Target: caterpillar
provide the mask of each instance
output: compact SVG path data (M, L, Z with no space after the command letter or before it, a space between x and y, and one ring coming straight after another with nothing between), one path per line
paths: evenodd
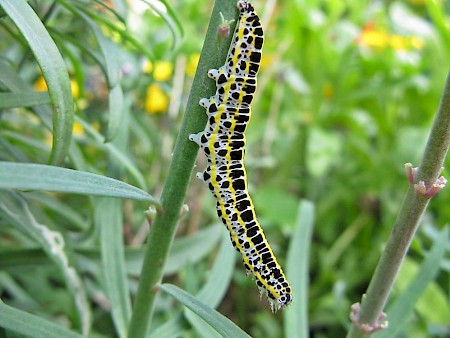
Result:
M247 175L244 165L244 160L246 141L245 132L251 117L251 104L256 88L256 78L260 64L262 47L264 38L261 23L252 5L245 0L237 1L237 7L240 12L239 18L225 64L218 69L208 70L208 76L216 81L217 91L210 99L202 98L198 104L205 108L208 120L205 130L196 134L190 134L189 139L198 144L205 154L208 162L207 168L201 173L197 173L197 177L203 180L217 200L216 207L218 216L228 229L233 246L242 256L246 272L254 277L261 294L266 294L273 312L282 308L292 302L292 290L272 250L256 217L254 205L248 191Z

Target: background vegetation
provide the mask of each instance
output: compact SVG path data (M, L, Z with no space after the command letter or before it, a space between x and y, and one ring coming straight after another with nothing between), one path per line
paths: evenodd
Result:
M343 337L348 330L350 305L361 300L399 210L408 185L404 172L405 161L418 165L443 91L450 60L449 3L437 1L253 1L265 27L266 39L251 123L248 132L246 161L251 191L262 226L288 276L295 280L297 304L308 304L308 318L298 306L273 314L250 278L245 278L244 270L215 214L214 202L203 183L192 178L174 242L164 267L164 282L177 285L229 318L253 337L303 337L294 325L307 322L310 337ZM14 309L25 311L59 325L47 327L55 337L70 334L58 331L59 326L93 337L126 337L142 264L148 226L159 203L143 191L159 198L165 182L212 9L211 1L139 1L37 0L29 2L50 38L46 40L32 14L19 9L15 17L11 8L28 5L22 0L0 0L0 159L0 286L1 304L0 335L11 335L29 323L38 337L45 324ZM450 191L446 188L432 200L399 275L387 309L393 332L373 335L379 337L444 337L450 335L450 269L448 233ZM154 314L148 337L213 337L211 328L169 295L180 291L166 284L156 298ZM56 165L78 170L73 177L67 172L51 171ZM128 183L138 189L104 180L106 176ZM21 167L22 163L49 164L53 166ZM206 162L200 153L197 172ZM79 170L100 176L80 176ZM113 199L93 195L123 197ZM446 164L443 175L449 177Z

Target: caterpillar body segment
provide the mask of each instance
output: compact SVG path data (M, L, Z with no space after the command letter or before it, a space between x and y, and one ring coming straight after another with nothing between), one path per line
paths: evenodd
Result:
M271 248L257 219L254 206L248 191L248 184L244 161L246 143L245 132L251 117L250 105L253 99L257 82L256 78L259 68L264 37L260 21L251 4L246 1L241 0L236 3L240 14L225 65L217 69L208 70L208 76L216 82L217 88L216 94L209 98L202 98L199 103L206 111L208 121L204 131L189 136L190 140L198 144L207 157L208 165L203 172L197 173L197 177L204 181L217 200L216 205L217 214L229 231L232 244L241 255L246 272L254 277L261 293L266 294L273 311L283 308L292 301L292 290Z

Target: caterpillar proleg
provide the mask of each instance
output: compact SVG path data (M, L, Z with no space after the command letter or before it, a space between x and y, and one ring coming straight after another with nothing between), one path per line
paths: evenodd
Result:
M292 301L292 290L272 250L256 217L254 205L248 191L247 176L244 163L246 141L245 132L251 116L251 104L257 83L256 78L259 68L264 37L260 21L251 4L246 1L241 0L236 3L240 14L225 65L217 69L209 69L208 76L216 81L217 89L216 94L208 99L204 98L198 103L207 110L208 122L204 131L189 136L190 140L198 144L204 152L209 163L205 171L196 175L204 181L217 200L216 207L218 216L227 227L233 245L237 251L241 253L246 271L254 277L261 293L266 294L273 311L283 308Z

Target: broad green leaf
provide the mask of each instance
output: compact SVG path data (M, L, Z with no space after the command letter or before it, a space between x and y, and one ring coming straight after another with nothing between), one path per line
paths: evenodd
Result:
M163 284L158 287L165 292L171 295L191 310L206 322L220 334L224 337L231 337L235 338L244 337L248 338L250 336L242 330L226 317L210 307L204 304L199 300L183 290L171 284Z
M82 338L83 336L67 329L62 326L36 316L21 310L16 309L3 303L0 300L0 327L4 328L23 335L34 338Z
M157 206L159 202L146 192L128 184L111 178L90 173L46 165L18 163L0 162L0 188L7 189L40 190L74 193L90 195L133 199L147 201Z
M309 266L309 260L315 211L312 203L303 199L299 205L297 221L293 236L289 244L286 269L287 278L290 282L293 290L293 300L287 309L283 310L284 321L285 337L292 337L305 338L309 337L308 322L308 308Z
M17 26L27 41L40 66L43 75L46 81L53 109L53 146L50 158L50 163L57 165L63 163L67 155L71 140L74 114L74 110L69 76L63 59L55 44L39 18L26 1L22 0L2 0L0 3L7 14Z

